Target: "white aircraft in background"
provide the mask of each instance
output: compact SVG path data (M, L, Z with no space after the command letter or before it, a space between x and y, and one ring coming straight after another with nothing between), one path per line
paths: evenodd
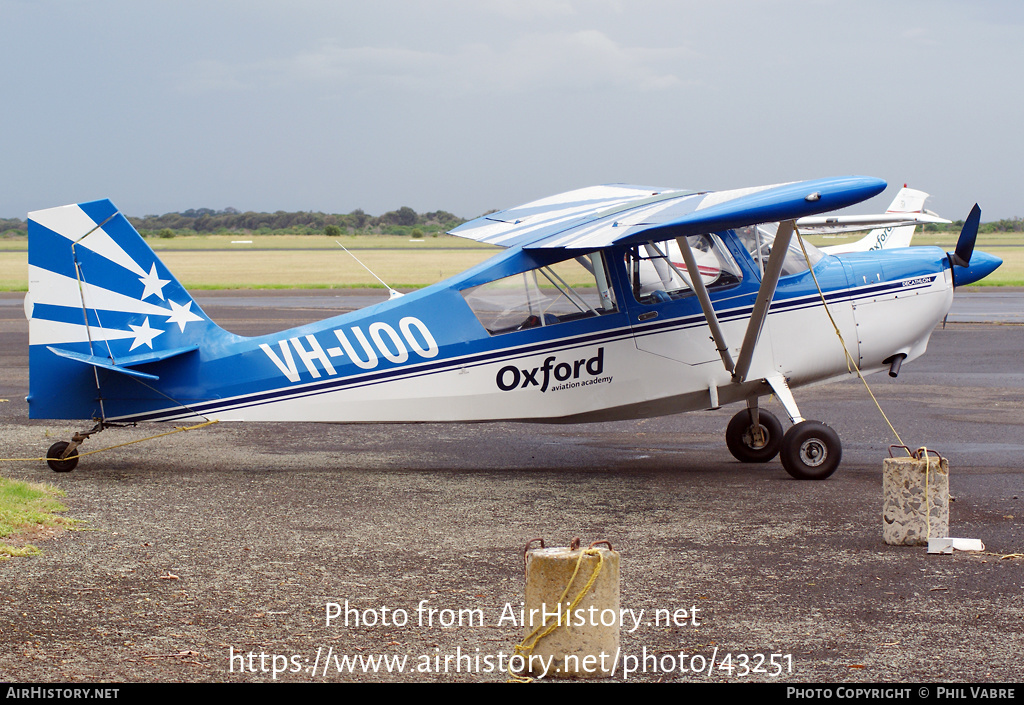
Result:
M798 221L797 226L803 234L810 235L835 234L866 229L862 222L870 220L872 224L887 216L900 217L899 223L873 229L863 238L855 242L818 248L828 254L837 254L909 247L918 224L931 223L950 224L950 220L942 218L924 209L924 202L930 196L925 192L909 188L905 184L883 216L842 216L805 218Z

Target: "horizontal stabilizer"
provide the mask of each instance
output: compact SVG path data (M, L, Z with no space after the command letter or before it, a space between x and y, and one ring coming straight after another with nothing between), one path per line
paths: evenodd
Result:
M149 363L157 362L198 350L198 346L193 346L168 350L159 350L154 352L125 357L116 363L108 358L71 351L47 345L47 350L61 357L103 369L142 379L158 380L159 376L130 369L132 367Z

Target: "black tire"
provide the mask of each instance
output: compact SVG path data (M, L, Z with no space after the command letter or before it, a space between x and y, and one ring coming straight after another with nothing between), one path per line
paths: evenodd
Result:
M837 469L841 460L842 450L839 438L835 431L821 422L805 420L791 427L786 433L782 441L781 458L784 469L794 478L800 480L823 480L831 476Z
M53 472L69 472L75 469L79 460L76 450L73 456L65 460L59 459L64 452L69 447L70 443L62 441L52 445L47 452L47 463Z
M728 448L735 458L744 463L764 463L773 459L780 451L783 441L783 432L781 423L772 413L758 409L758 423L764 435L764 444L760 446L755 445L753 435L752 411L744 408L731 419L726 431L726 440Z

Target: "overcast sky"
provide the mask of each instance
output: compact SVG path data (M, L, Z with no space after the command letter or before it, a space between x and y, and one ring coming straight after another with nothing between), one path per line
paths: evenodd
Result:
M1024 153L1024 3L1019 0L714 0L476 0L280 1L0 0L0 217L24 217L29 210L106 197L134 217L195 208L380 213L407 205L420 212L443 209L467 218L580 186L616 182L703 189L724 189L837 175L862 174L886 178L891 188L860 211L883 210L903 181L932 194L928 207L951 219L963 218L976 200L986 220L1020 216Z

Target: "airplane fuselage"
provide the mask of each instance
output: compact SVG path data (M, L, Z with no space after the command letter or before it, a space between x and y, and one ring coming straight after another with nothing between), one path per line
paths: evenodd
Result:
M136 367L161 379L147 384L112 372L98 371L107 418L116 421L215 419L226 421L410 422L519 420L542 422L577 422L653 416L707 408L768 393L765 377L781 374L794 387L850 375L847 359L808 270L782 277L746 380L735 384L721 360L695 296L644 302L631 293L626 247L603 250L614 311L496 334L485 329L462 292L483 282L533 271L542 260L516 247L461 275L414 293L347 314L270 335L247 339L212 327L196 352ZM946 254L937 248L914 248L878 256L870 253L821 258L814 270L847 349L865 372L879 371L893 354L904 354L909 361L924 352L931 331L948 311L953 295ZM758 266L729 231L719 236L741 270L738 282L711 291L711 298L733 357L737 355L760 282ZM98 417L98 408L64 408L64 418ZM180 333L173 325L164 334Z

